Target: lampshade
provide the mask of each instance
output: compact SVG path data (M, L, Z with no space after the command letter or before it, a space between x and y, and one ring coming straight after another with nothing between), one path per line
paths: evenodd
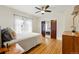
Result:
M74 8L72 15L78 14L79 10L79 5L76 5Z

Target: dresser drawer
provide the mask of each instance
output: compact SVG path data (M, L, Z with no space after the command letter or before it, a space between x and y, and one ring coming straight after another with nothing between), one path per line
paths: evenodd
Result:
M74 50L72 49L74 48L73 45L73 37L71 36L62 35L64 36L61 38L63 38L62 43L62 53L69 54L73 53Z

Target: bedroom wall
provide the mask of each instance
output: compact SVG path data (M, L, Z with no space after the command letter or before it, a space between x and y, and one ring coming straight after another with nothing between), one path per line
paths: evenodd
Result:
M57 15L54 16L57 16L57 17L56 17L58 22L57 25L58 23L57 27L58 29L57 30L57 34L58 32L57 37L58 39L62 38L62 33L65 31L72 31L72 28L71 27L73 22L71 21L73 21L73 17L72 13L74 9L74 5L68 5L67 7L69 8L65 9L65 11L61 13L58 14L58 16ZM79 13L75 19L76 31L79 31ZM62 8L61 7L61 9L62 9Z
M71 15L73 11L73 7L75 6L69 5L65 6L67 5L64 6L64 4L61 8L61 6L56 7L59 9L54 9L53 12L53 14L51 18L50 16L46 18L41 18L41 21L46 20L46 21L51 20L57 20L57 39L60 40L62 39L62 35L64 31L71 31L72 29L71 30L72 22L73 15ZM78 26L77 29L79 32L79 23L78 25L79 20L77 20L76 23L77 23L76 26ZM79 19L78 15L77 18L78 19Z
M63 14L64 13L59 12L61 13L53 13L52 19L51 17L45 18L41 18L41 21L46 20L44 21L56 20L57 20L57 39L60 40L62 39L62 33L64 32L65 26L65 22L64 18L65 18Z
M27 17L32 18L33 23L32 24L33 30L31 31L35 32L39 32L39 28L37 27L39 27L39 23L37 23L39 20L39 18L35 16L25 13L19 11L14 9L12 9L8 7L4 6L0 6L0 25L2 28L9 27L15 30L14 28L15 26L14 25L14 21L13 14L16 14L21 15ZM35 25L35 23L36 23L36 24Z
M40 22L40 18L36 18L35 20L34 18L32 25L33 25L32 29L33 27L33 32L41 33L40 30L40 24L41 26Z
M42 20L57 20L57 38L60 39L62 38L62 34L64 31L71 31L71 26L72 26L72 18L73 18L73 15L71 15L72 11L73 11L73 6L66 6L64 7L63 5L61 8L53 10L54 11L52 16L49 16L49 17L42 17L41 19L33 15L27 14L27 13L24 13L14 9L9 8L4 6L0 6L0 26L2 26L3 29L4 27L10 27L14 29L14 19L13 19L13 14L19 14L19 15L22 15L27 17L29 17L33 19L33 24L32 24L33 30L31 31L40 33L41 31L40 32L41 28L40 28L40 25ZM76 20L77 20L76 23L78 23L76 25L77 26L77 31L79 31L79 15L76 17ZM59 9L63 10L65 8L65 10L64 11L59 11ZM66 9L65 7L67 7Z
M71 31L73 29L71 27L73 22L73 18L74 14L73 16L72 14L74 7L74 5L70 10L69 8L65 14L66 18L65 16L65 30L67 31ZM76 31L79 31L79 14L78 14L75 19Z

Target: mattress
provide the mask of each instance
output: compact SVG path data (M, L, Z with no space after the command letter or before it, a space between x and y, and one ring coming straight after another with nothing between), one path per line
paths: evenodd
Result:
M6 42L4 43L5 47L8 42L8 45L10 45L14 43L17 43L18 41L25 40L38 36L40 36L40 34L39 33L35 33L31 32L33 33L26 33L20 34L16 34L16 39Z
M16 37L17 40L22 40L30 38L41 35L38 33L24 33L22 34L17 34Z

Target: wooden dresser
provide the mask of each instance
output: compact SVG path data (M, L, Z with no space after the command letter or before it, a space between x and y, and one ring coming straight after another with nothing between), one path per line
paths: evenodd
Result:
M62 53L65 54L78 54L79 52L79 32L74 33L66 31L65 31L62 36Z

